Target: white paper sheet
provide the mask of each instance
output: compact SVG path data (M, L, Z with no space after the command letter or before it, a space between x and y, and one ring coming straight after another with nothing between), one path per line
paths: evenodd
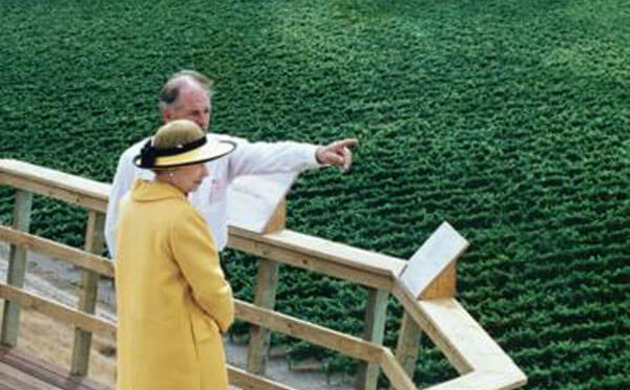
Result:
M297 173L277 173L279 174L241 176L235 180L229 185L227 195L227 203L228 201L227 214L228 224L257 232L262 233L269 220L273 214L276 208L288 192L298 175Z

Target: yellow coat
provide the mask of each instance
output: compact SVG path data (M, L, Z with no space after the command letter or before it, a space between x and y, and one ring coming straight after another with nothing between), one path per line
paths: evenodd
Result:
M228 390L228 385L224 351L220 332L228 329L234 319L234 309L231 289L219 265L217 249L205 221L190 204L182 192L167 183L137 180L131 192L121 203L117 232L116 289L118 312L118 367L117 390Z

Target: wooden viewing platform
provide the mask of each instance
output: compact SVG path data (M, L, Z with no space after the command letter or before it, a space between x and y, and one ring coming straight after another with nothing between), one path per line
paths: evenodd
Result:
M355 385L355 390L375 390L380 372L388 379L392 390L418 390L413 381L421 332L428 336L461 376L427 388L427 390L509 390L525 385L527 378L508 356L454 298L456 281L456 259L469 244L449 224L443 223L409 261L356 248L284 229L284 219L278 218L270 231L261 234L241 228L230 227L228 247L260 257L254 302L235 301L236 317L252 325L246 369L228 366L230 385L249 390L295 390L291 387L264 377L270 332L279 332L359 360L359 367ZM89 357L93 332L115 336L116 324L95 316L98 279L102 277L114 278L114 263L102 257L104 213L108 203L109 185L14 160L0 160L0 184L16 189L12 227L0 225L0 240L11 244L7 282L0 284L0 298L5 300L0 339L0 390L79 389L104 389L108 388L88 379ZM367 287L368 296L363 337L356 337L274 311L279 262ZM14 348L18 340L20 308L28 308L75 327L71 367L61 368ZM84 250L69 247L28 233L33 194L56 199L89 210ZM41 252L79 267L82 271L78 308L74 308L39 296L24 289L27 251ZM383 345L387 303L391 294L404 309L397 347L394 352Z

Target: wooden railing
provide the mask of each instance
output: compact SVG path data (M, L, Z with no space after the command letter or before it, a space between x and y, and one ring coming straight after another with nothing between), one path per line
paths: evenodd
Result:
M417 357L421 330L434 342L460 374L458 378L431 387L432 390L492 390L513 389L526 383L526 376L453 297L455 289L455 259L466 241L458 237L459 250L453 251L452 244L443 240L444 233L455 232L445 223L419 251L419 256L440 260L424 269L431 277L423 281L426 285L418 296L400 278L408 261L360 249L284 229L281 218L273 224L281 230L271 233L259 234L240 228L230 227L228 244L231 248L258 256L260 260L254 304L236 300L236 317L253 325L246 370L229 366L230 383L244 389L292 389L288 386L263 378L270 331L279 332L341 353L361 361L355 388L365 390L375 390L381 369L395 390L418 389L412 380ZM13 227L0 226L0 240L11 243L7 284L0 284L0 297L6 300L0 342L12 346L17 343L20 306L30 308L76 327L71 367L71 374L87 376L92 332L115 334L116 324L97 317L94 313L99 275L114 278L114 263L100 256L103 246L103 223L109 192L109 185L14 160L0 160L0 184L16 188ZM369 292L364 335L363 339L336 331L273 311L279 262L339 278L367 287ZM71 263L83 269L78 308L72 308L25 291L23 287L27 250L40 252ZM75 249L28 233L33 193L53 198L88 209L89 214L84 250ZM396 354L382 345L387 302L390 293L398 300L404 309Z

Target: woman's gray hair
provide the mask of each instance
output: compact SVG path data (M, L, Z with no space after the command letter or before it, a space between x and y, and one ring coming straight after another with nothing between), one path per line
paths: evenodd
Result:
M212 88L214 84L214 80L198 72L191 70L182 70L172 75L167 81L161 91L158 99L160 108L164 109L168 107L172 107L176 105L182 87L190 85L195 85L204 89L208 94L209 99L211 99L213 94Z

